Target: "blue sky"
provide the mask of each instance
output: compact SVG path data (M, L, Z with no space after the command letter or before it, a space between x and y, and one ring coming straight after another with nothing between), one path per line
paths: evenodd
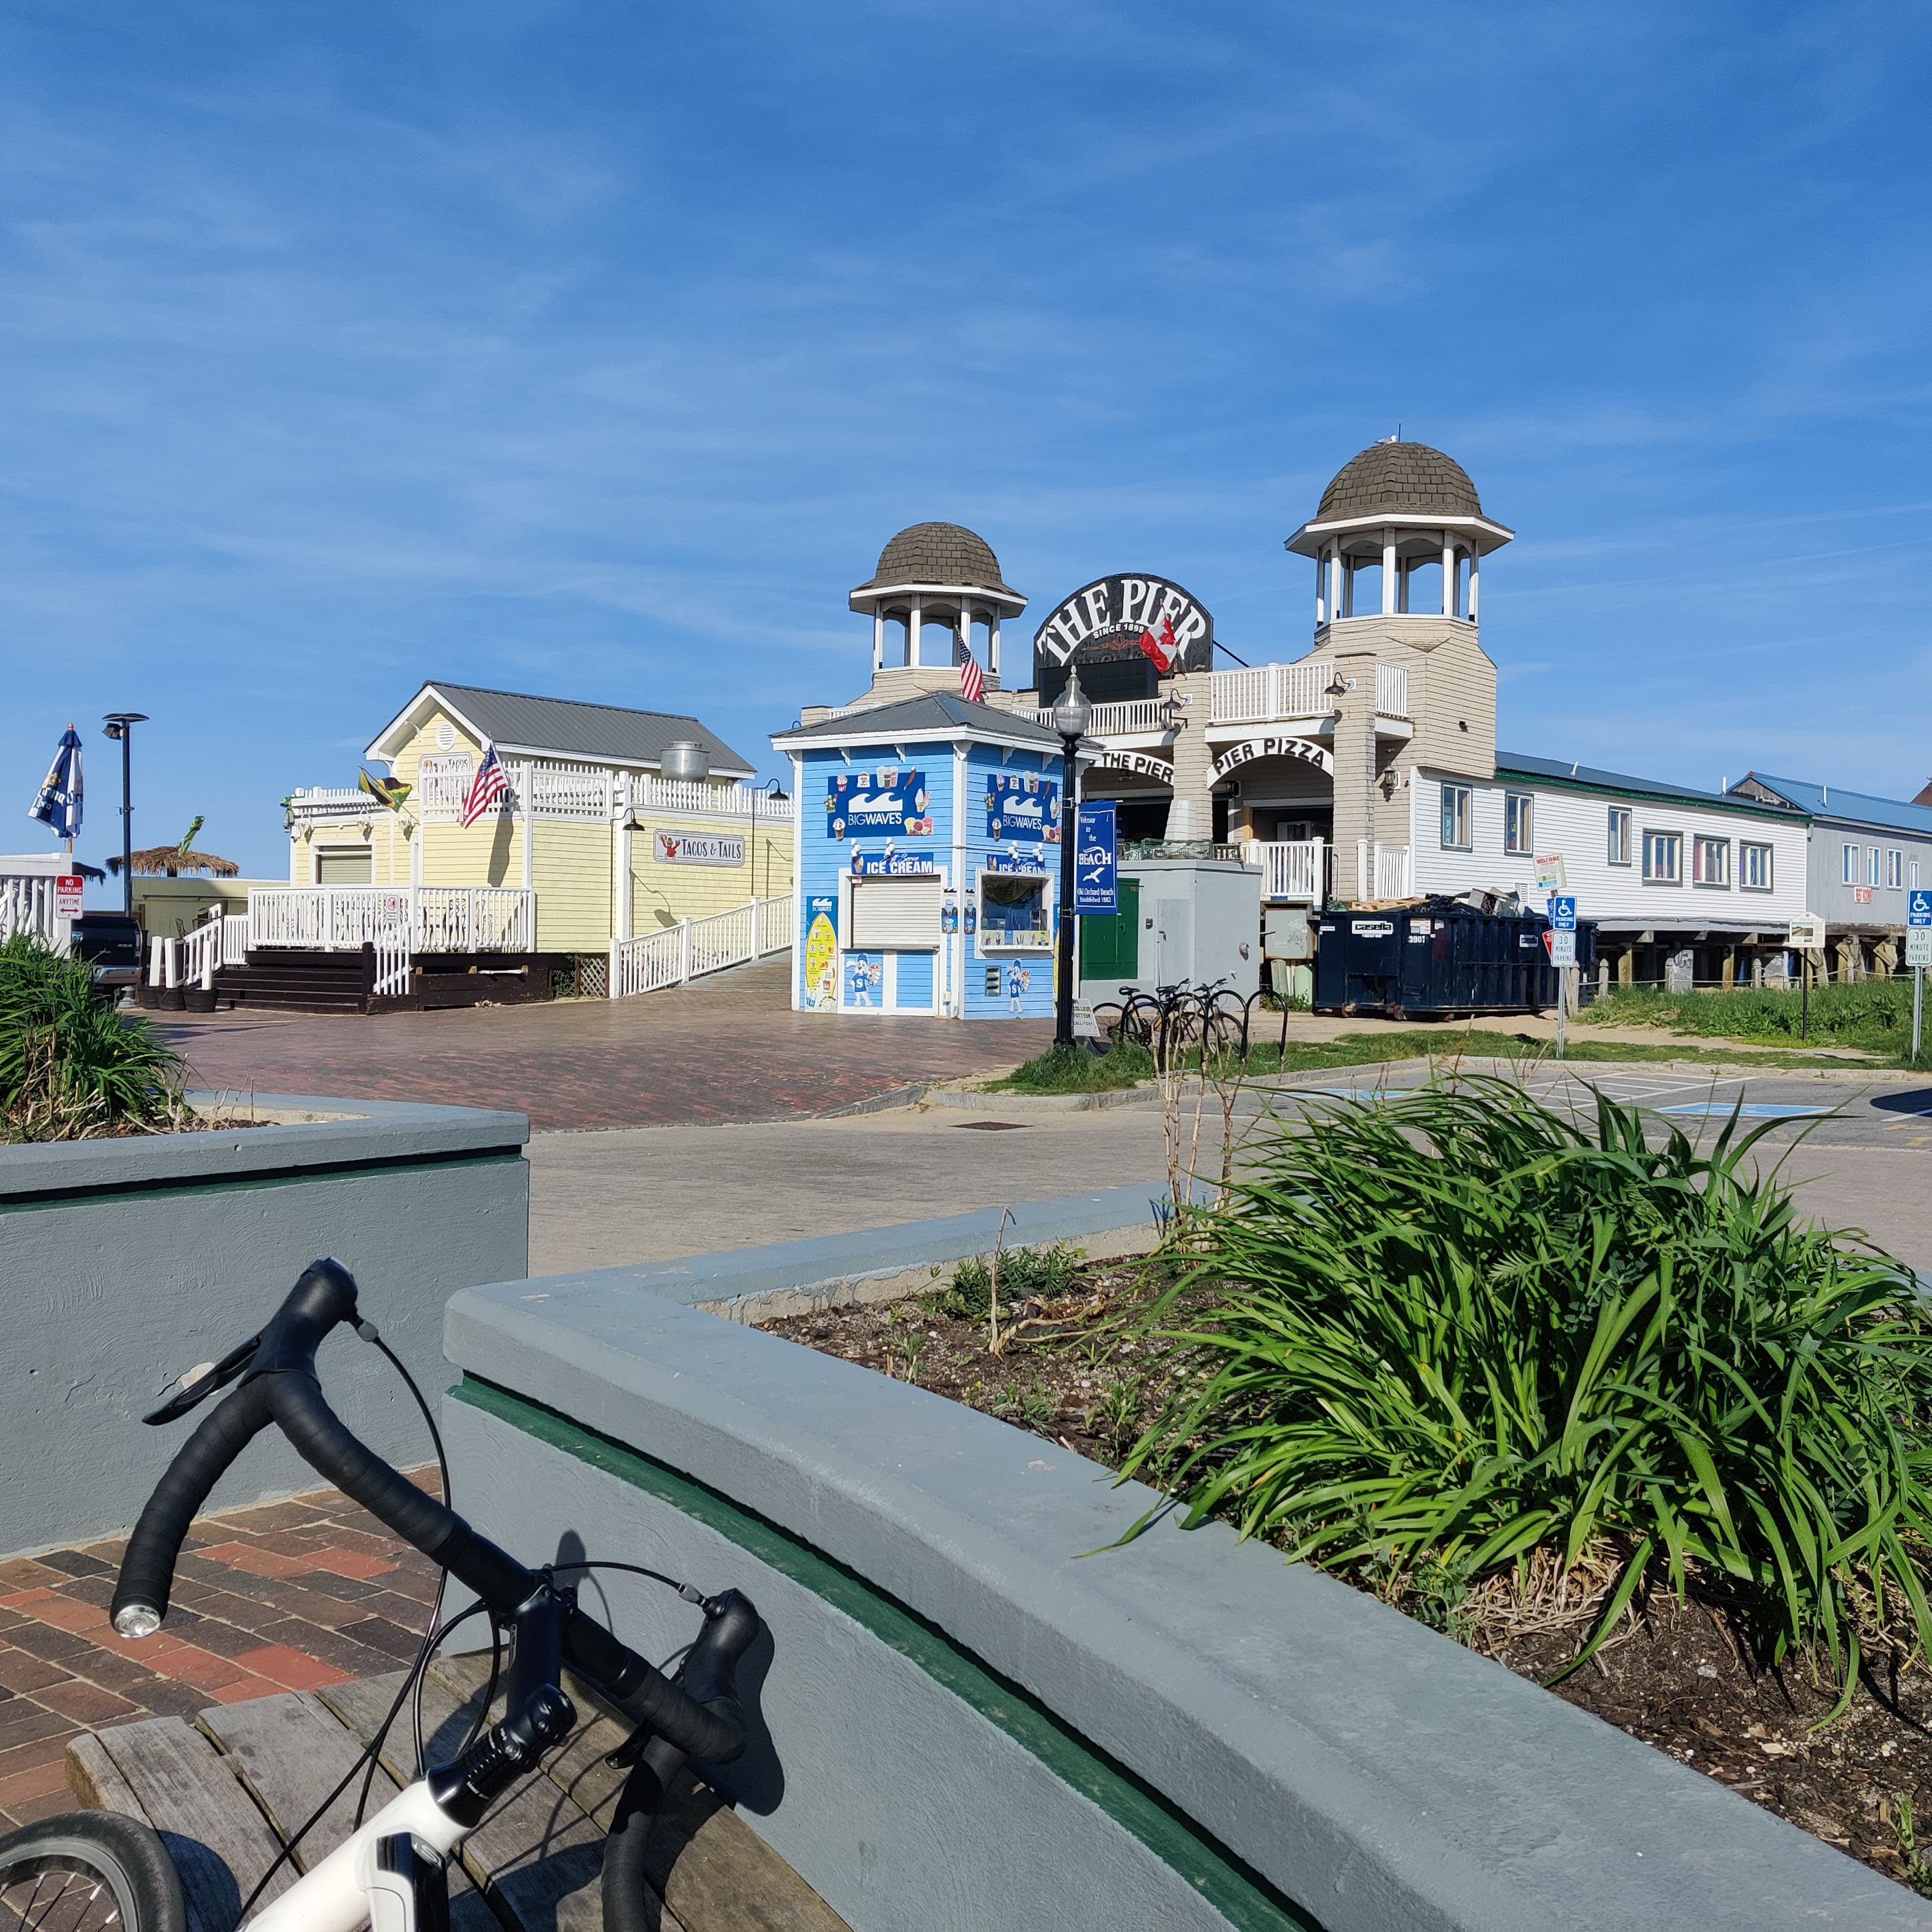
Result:
M0 13L0 756L11 850L45 844L22 814L62 726L80 722L92 761L83 857L118 846L118 783L99 714L140 710L138 841L170 840L206 812L202 844L267 877L286 868L278 800L296 784L352 782L358 751L425 676L698 713L775 773L766 734L864 684L870 628L844 602L896 527L942 518L981 530L1039 619L1068 590L1109 569L1150 568L1186 584L1252 662L1306 648L1312 568L1280 548L1342 460L1395 428L1458 457L1518 539L1484 571L1484 640L1501 668L1503 744L1698 784L1756 767L1909 796L1926 779L1932 500L1924 435L1931 313L1923 117L1932 14L1862 5L1220 5L428 4L68 5L17 0Z

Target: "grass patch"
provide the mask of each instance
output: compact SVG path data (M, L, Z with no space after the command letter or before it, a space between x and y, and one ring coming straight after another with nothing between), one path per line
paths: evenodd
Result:
M1747 1042L1796 1045L1800 1037L1804 998L1801 992L1744 988L1669 994L1654 988L1616 988L1589 1006L1582 1017L1590 1024L1667 1030L1687 1036L1729 1038ZM1842 1046L1870 1052L1896 1066L1909 1064L1912 985L1908 977L1813 987L1809 1000L1808 1045Z
M1724 1129L1710 1146L1600 1096L1594 1122L1573 1122L1504 1080L1468 1076L1372 1105L1338 1102L1315 1122L1266 1128L1227 1211L1191 1220L1192 1262L1150 1317L1150 1332L1204 1365L1168 1402L1124 1461L1184 1500L1190 1525L1220 1514L1299 1558L1414 1584L1444 1618L1486 1580L1585 1571L1598 1609L1574 1669L1649 1586L1724 1604L1766 1661L1802 1655L1838 1685L1837 1715L1874 1652L1906 1661L1932 1642L1924 1586L1932 1566L1932 1333L1910 1270L1856 1237L1799 1225L1788 1192L1748 1158L1769 1127Z
M1522 1034L1454 1025L1348 1034L1322 1042L1290 1040L1285 1053L1276 1040L1259 1040L1251 1048L1244 1069L1250 1076L1288 1075L1339 1067L1422 1058L1487 1058L1526 1062L1554 1058L1553 1042ZM1127 1088L1154 1077L1154 1058L1145 1049L1122 1043L1098 1055L1085 1046L1048 1049L1000 1079L986 1083L985 1091L1046 1094L1088 1093ZM1572 1039L1567 1046L1566 1063L1674 1063L1712 1067L1738 1064L1736 1053L1676 1044ZM1796 1051L1750 1054L1752 1066L1815 1068L1816 1058Z
M54 953L31 934L14 933L0 947L0 1139L14 1142L66 1140L173 1124L182 1114L183 1063L142 1018L122 1017L102 998L86 962Z

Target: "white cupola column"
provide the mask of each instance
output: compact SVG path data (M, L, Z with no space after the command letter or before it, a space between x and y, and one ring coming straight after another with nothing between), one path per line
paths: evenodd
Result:
M960 652L966 658L971 656L971 632L972 612L970 602L962 596L960 602L956 626L956 632Z
M1456 616L1456 554L1451 537L1445 532L1442 552L1442 586L1441 614L1447 619Z
M1340 546L1338 542L1328 552L1329 591L1328 607L1329 620L1332 622L1343 615L1343 566Z
M1382 613L1385 616L1395 614L1397 609L1396 590L1396 548L1394 532L1386 530L1383 533L1382 556Z
M988 671L995 680L998 678L1000 669L1000 614L996 606L992 610L989 618Z
M874 668L875 674L884 668L885 631L886 622L883 604L875 602L874 608Z
M921 634L922 626L922 604L916 597L910 604L908 622L908 662L910 666L917 667L920 662Z
M1468 592L1468 620L1473 624L1478 622L1480 552L1473 543L1470 552L1470 569Z

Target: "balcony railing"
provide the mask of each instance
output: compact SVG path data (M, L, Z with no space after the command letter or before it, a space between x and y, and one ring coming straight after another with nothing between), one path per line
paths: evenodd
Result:
M1358 880L1372 882L1372 888L1361 896L1378 900L1402 898L1414 896L1412 848L1375 844L1372 857L1368 841L1357 842Z
M247 938L248 949L271 948L330 951L358 951L363 944L392 945L404 937L410 952L531 952L535 950L536 892L512 888L326 886L310 888L250 888Z
M1172 728L1167 699L1150 699L1102 702L1094 705L1088 734L1097 739L1142 734L1164 735ZM1037 722L1052 728L1054 714L1051 706L1037 710L1032 714Z
M1329 880L1330 847L1323 840L1298 842L1252 842L1241 848L1250 862L1258 862L1262 868L1262 895L1266 902L1317 904L1326 898Z
M1336 700L1328 688L1335 682L1336 665L1330 660L1314 660L1214 672L1209 722L1216 724L1271 722L1328 715L1334 711ZM1376 710L1381 715L1403 718L1408 717L1408 672L1405 665L1378 662L1376 666Z
M508 784L496 811L520 817L524 811L523 789L527 771L530 817L538 819L610 823L625 811L749 819L755 807L760 819L788 814L791 802L742 784L714 785L584 766L537 763L506 766ZM294 793L286 805L289 824L369 818L378 808L377 801L355 788L318 788ZM428 823L448 823L459 820L473 777L463 771L434 771L424 776L404 808Z

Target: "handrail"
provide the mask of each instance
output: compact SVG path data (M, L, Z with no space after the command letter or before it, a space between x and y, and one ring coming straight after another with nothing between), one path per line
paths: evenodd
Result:
M790 895L767 898L672 926L640 937L612 941L607 991L612 999L632 996L686 983L689 980L791 948L796 905Z

